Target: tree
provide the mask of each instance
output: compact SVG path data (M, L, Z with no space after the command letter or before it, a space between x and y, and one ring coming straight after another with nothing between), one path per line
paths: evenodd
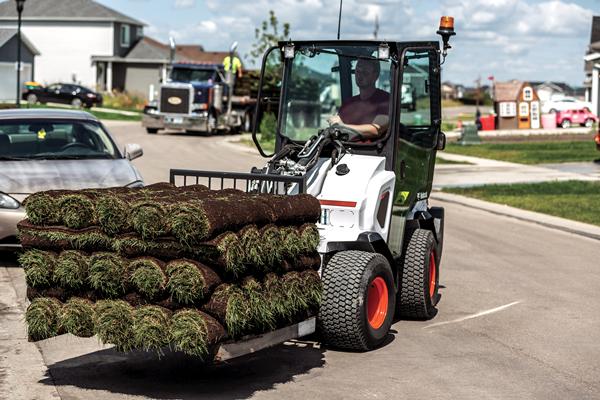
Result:
M288 38L290 31L290 24L286 22L282 24L281 30L279 26L279 21L275 15L274 11L270 9L268 20L263 21L260 28L255 28L255 41L250 52L245 58L252 60L252 63L256 63L256 60L261 58L266 50L270 47L277 45L277 42ZM281 35L278 33L282 31Z

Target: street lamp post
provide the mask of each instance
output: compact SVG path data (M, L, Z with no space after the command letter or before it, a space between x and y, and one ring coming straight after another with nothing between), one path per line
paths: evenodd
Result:
M20 76L21 68L21 23L21 19L22 13L24 6L25 0L16 0L16 4L18 16L17 41L18 39L17 48L17 87L16 104L17 108L20 108L21 92Z

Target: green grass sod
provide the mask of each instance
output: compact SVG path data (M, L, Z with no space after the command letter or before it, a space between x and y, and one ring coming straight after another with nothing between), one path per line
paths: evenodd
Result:
M171 312L164 308L153 305L148 305L135 308L133 312L133 323L134 347L146 351L156 351L159 355L163 354L162 349L170 344L171 340L171 332L170 328L171 320Z
M253 277L246 277L241 285L249 308L250 318L250 324L255 332L263 332L274 329L276 325L276 321L274 313L270 306L271 306L265 295L263 286Z
M33 194L26 199L25 204L26 215L30 222L35 225L53 225L59 223L59 211L57 199L49 194L42 192Z
M551 215L600 226L600 182L580 181L553 181L551 182L518 184L506 185L491 185L469 188L447 188L443 191L477 198L484 200Z
M133 229L144 239L154 239L166 234L169 230L168 226L167 209L166 205L157 200L142 200L134 203L130 209L130 216Z
M94 215L95 217L94 201L84 194L78 193L80 194L71 194L60 196L58 203L60 221L67 227L73 229L79 229L91 226L95 224Z
M192 304L202 299L206 294L208 288L203 273L194 263L183 260L175 260L166 265L166 274L168 278L168 282L166 286L167 290L173 299L182 304Z
M148 257L143 257L130 262L128 269L130 273L130 282L137 292L150 299L154 298L165 290L167 283L167 278L159 260Z
M90 258L89 279L90 286L104 295L110 297L118 297L125 294L127 279L127 269L128 265L125 259L117 254L106 252L93 253Z
M94 335L94 305L90 300L75 297L71 297L63 306L59 314L59 326L66 332L81 337L90 337Z
M223 284L217 287L210 300L205 307L211 313L218 316L221 322L223 322L230 337L238 337L248 332L252 328L251 323L251 319L250 308L243 290L236 285L230 284Z
M285 322L289 321L294 311L288 307L289 302L287 301L287 297L283 283L282 277L274 273L268 273L263 281L264 295L277 322Z
M77 290L83 288L87 283L89 268L89 259L86 254L75 250L65 250L58 255L54 270L54 280L58 285L67 289Z
M106 234L113 236L119 233L129 231L131 227L129 215L129 206L126 201L114 194L107 194L100 197L96 204L96 216L99 225Z
M59 335L59 314L63 305L59 301L53 298L46 298L40 297L33 300L26 310L25 318L27 325L27 330L29 341L38 341Z
M53 284L53 273L56 263L56 254L52 252L33 249L32 250L28 250L19 256L19 264L24 270L27 285L31 287L47 287Z
M135 346L135 339L133 329L133 307L125 301L119 300L101 300L96 303L94 317L95 332L103 343L116 345L117 350L126 352L132 350Z
M207 237L209 229L209 222L204 212L201 201L187 201L174 204L170 207L169 214L169 222L173 235L182 243L188 245L198 244Z
M185 309L179 311L174 314L171 320L171 330L172 346L176 351L180 351L189 355L205 358L209 353L209 346L216 343L225 336L225 332L222 326L210 316L195 309Z
M299 228L300 242L300 251L303 253L310 253L316 251L320 243L320 234L318 228L313 224L304 224Z

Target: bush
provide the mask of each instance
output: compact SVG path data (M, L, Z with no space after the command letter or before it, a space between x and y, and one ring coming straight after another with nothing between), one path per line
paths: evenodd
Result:
M132 94L125 92L114 92L110 93L105 93L103 96L103 106L109 108L121 109L138 110L143 110L146 103L146 99L142 96L136 94Z
M266 112L262 117L260 125L261 141L274 141L276 136L277 120L274 113Z

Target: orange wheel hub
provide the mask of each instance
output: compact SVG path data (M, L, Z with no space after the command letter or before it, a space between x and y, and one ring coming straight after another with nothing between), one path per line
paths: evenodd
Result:
M429 290L430 298L433 298L435 292L436 286L436 270L435 255L434 251L430 251L429 273Z
M370 325L373 329L379 329L383 324L386 318L388 310L388 288L385 281L382 277L376 277L370 284L367 295L367 318Z

